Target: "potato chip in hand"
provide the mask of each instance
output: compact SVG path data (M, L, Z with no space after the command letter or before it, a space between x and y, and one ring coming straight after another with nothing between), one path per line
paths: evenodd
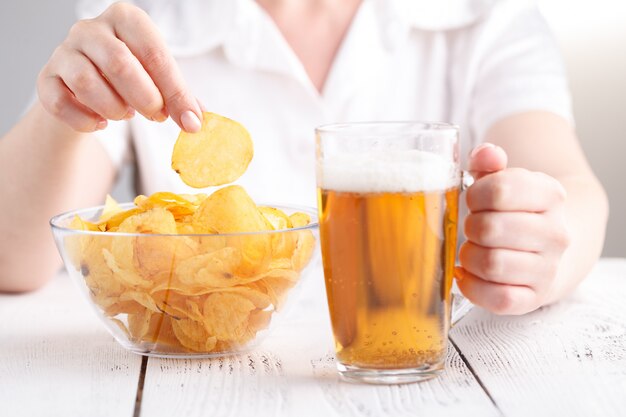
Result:
M181 132L174 146L172 157L172 167L186 184L195 188L201 188L221 185L235 181L245 172L253 156L253 143L247 130L240 124L230 119L213 113L205 112L203 116L202 127L200 131L196 133Z

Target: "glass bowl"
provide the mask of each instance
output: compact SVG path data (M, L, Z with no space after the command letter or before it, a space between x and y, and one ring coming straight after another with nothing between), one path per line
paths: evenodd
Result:
M76 216L88 221L98 220L104 206L62 213L50 220L55 241L68 272L113 337L125 348L141 355L167 357L214 357L245 351L255 347L270 331L274 316L283 311L286 302L307 275L319 256L319 230L315 209L296 206L274 206L289 215L301 211L311 216L311 222L305 227L263 232L223 234L164 234L97 232L71 229L69 225ZM125 210L135 207L132 202L120 206Z

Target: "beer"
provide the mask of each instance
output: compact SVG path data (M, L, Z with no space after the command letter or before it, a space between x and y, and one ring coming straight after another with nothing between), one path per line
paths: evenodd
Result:
M363 161L363 155L325 161L319 184L320 230L326 287L338 361L343 367L358 369L440 369L446 353L448 327L450 318L450 296L456 247L459 187L455 167L432 154L414 150L403 152L401 156L377 153L373 160Z

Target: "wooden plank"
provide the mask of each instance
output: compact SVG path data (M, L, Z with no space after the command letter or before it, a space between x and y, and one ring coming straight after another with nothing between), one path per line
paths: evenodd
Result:
M40 291L25 295L0 295L0 414L8 416L132 416L134 408L141 358L122 349L106 331L72 283L66 274L61 274Z
M479 415L483 416L500 415L454 349L450 348L445 372L438 378L423 383L398 386L379 386L348 384L338 381L332 349L332 339L321 279L321 270L303 291L304 295L297 299L297 305L260 348L247 354L210 360L149 359L140 414L147 416L282 416L405 416L417 414L455 416Z
M521 317L498 317L477 309L457 325L451 336L499 407L508 416L551 416L556 415L579 416L623 416L626 409L626 284L626 259L608 259L600 262L589 277L571 297L562 302Z

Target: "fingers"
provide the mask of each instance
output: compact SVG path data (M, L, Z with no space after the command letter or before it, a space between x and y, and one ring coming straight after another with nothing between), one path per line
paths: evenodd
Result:
M475 212L489 210L512 211L543 212L556 205L562 204L565 199L565 190L557 180L543 173L530 171L520 168L511 168L487 175L475 182L467 191L466 197L469 210Z
M161 36L156 27L145 13L136 7L122 3L118 3L108 9L103 16L112 26L117 37L124 43L145 69L160 92L167 110L174 120L182 128L193 133L199 130L201 126L202 114L199 106L194 96L189 92L178 67L168 50Z
M132 108L136 110L148 119L161 122L167 118L167 114L164 110L164 101L157 87L139 61L122 41L116 38L111 28L97 21L84 24L83 35L79 38L73 41L73 46L89 58L98 69L104 75L119 96ZM99 40L97 43L92 41L95 37Z
M117 120L121 120L132 115L132 110L112 88L89 59L77 51L72 49L67 49L63 54L63 58L57 60L58 69L55 68L57 73L62 74L62 80L79 102L105 119Z
M476 180L466 193L467 205L470 212L465 220L465 234L468 240L461 246L459 257L462 267L456 269L459 288L474 303L498 314L522 314L533 310L542 304L555 280L561 256L569 244L569 238L563 215L565 190L557 180L545 174L518 168L506 168L507 156L504 150L491 144L483 144L475 149L470 156L469 166Z
M542 304L534 290L528 286L520 285L511 285L495 283L484 280L464 269L456 267L455 274L457 278L457 284L462 292L472 303L488 310L496 314L517 315L524 314L538 308Z
M55 76L40 75L38 82L38 96L48 98L45 100L41 100L42 106L52 115L62 120L74 130L80 132L91 132L104 129L108 124L102 117L80 104L60 78Z
M40 93L41 104L56 115L67 115L72 120L61 119L72 126L79 126L82 131L89 131L106 119L118 120L132 117L136 109L150 120L163 121L170 115L185 130L192 132L200 130L202 115L198 101L189 93L178 67L148 15L137 7L126 3L118 2L109 7L102 15L94 19L80 21L73 26L68 37L42 70ZM65 110L56 107L67 103L69 107Z
M556 252L561 253L569 244L569 237L564 222L560 216L535 213L521 212L505 212L490 211L467 214L464 225L464 233L468 240L481 246L492 248L499 248L522 251L539 252Z
M542 277L551 276L556 272L556 263L537 253L496 248L488 248L466 241L460 248L459 259L466 271L486 281L502 284L515 285L524 285L533 288L543 288L543 283Z
M508 159L507 155L503 149L490 143L483 143L474 149L470 155L469 164L469 168L475 180L477 180L490 173L500 171L506 168Z

